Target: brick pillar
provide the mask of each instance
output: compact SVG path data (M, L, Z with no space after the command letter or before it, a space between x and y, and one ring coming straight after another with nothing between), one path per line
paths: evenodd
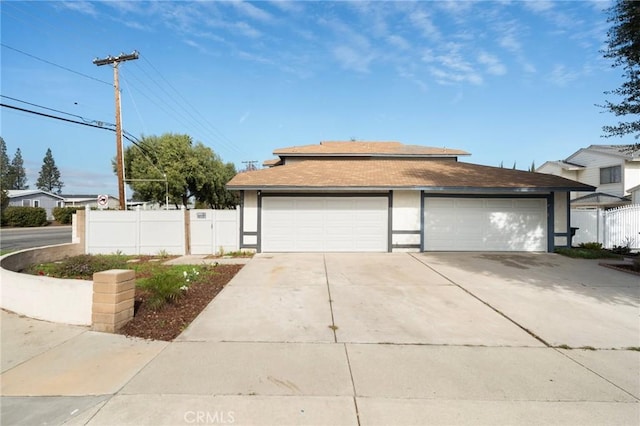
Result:
M92 330L113 333L133 318L134 310L135 284L135 272L132 270L110 270L96 273L93 276Z

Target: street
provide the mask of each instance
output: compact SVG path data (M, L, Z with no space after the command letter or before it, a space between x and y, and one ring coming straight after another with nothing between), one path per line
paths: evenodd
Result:
M48 227L26 228L4 228L0 229L0 250L5 251L9 250L14 251L29 248L67 243L71 243L72 233L72 226L50 226Z

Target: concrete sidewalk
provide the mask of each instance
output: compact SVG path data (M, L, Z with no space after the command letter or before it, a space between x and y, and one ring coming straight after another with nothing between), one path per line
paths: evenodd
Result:
M417 259L405 254L358 255L301 254L293 255L259 255L253 258L175 342L156 342L92 332L85 328L50 324L2 312L2 424L141 425L216 424L401 425L448 424L637 424L640 420L640 352L629 350L570 350L548 347L457 285L466 274L455 274L447 258ZM475 283L489 300L494 296L486 282L507 273L500 271Z

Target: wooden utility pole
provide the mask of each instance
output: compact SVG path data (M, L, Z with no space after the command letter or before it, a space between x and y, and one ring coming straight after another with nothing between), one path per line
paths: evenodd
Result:
M116 163L118 183L119 205L120 210L126 210L126 200L124 188L124 176L123 153L122 136L121 113L121 105L119 83L118 65L121 62L138 59L140 54L136 51L128 55L122 53L116 57L110 56L103 59L94 58L93 63L98 66L113 64L114 73L115 105L116 131Z

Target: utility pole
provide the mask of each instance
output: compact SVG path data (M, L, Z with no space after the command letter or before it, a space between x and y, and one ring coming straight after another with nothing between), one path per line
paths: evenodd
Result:
M243 164L246 164L244 171L253 171L257 170L257 166L255 164L259 161L255 160L250 160L248 161L242 161Z
M139 58L139 53L135 50L130 54L126 55L122 53L115 57L110 55L103 59L94 58L93 63L98 66L110 64L113 66L114 72L115 106L116 128L116 162L118 182L119 206L120 210L126 210L126 198L124 188L124 174L123 155L122 136L121 113L121 106L118 67L119 63L130 60L134 60Z

